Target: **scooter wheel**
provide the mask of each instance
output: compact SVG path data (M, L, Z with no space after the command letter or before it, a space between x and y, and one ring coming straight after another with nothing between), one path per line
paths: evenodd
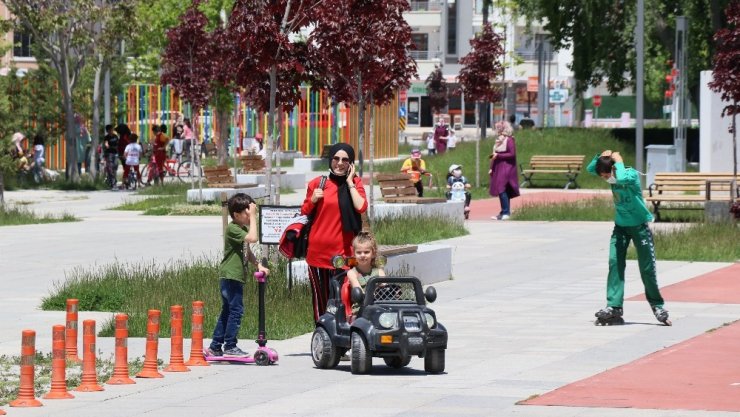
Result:
M266 366L270 364L270 360L268 355L267 352L261 350L257 352L256 352L254 357L255 361L255 365L256 364L260 366Z

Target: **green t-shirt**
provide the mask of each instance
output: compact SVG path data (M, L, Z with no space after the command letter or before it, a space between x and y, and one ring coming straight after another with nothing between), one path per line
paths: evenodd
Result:
M370 272L366 274L362 273L357 267L352 268L358 273L358 281L362 289L364 290L366 285L370 278L374 277L379 275L380 268L372 268Z
M224 240L224 255L219 267L219 278L223 278L235 280L246 283L246 276L244 266L244 254L245 238L248 232L247 226L240 226L232 221L227 227Z
M633 168L627 168L622 161L614 164L614 175L616 179L616 184L611 185L615 209L615 224L619 226L636 226L653 221L653 217L646 205L643 196L639 176L639 172ZM599 155L596 155L587 168L587 171L596 175L595 166Z

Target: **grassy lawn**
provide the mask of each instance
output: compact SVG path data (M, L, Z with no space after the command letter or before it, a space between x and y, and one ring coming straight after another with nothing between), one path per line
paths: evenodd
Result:
M621 152L627 165L633 165L635 158L634 149L610 135L608 130L595 129L553 128L545 130L517 130L515 134L517 153L517 162L527 165L532 155L584 154L584 170L577 180L579 187L589 189L608 189L608 184L599 178L585 173L585 166L594 155L608 148ZM474 186L475 182L475 142L469 140L458 144L455 150L441 155L426 156L425 147L421 147L428 170L433 174L433 181L444 188L448 168L453 163L463 165L463 173ZM480 175L481 187L477 188L473 187L471 191L474 199L489 197L488 190L489 179L488 170L490 161L488 157L492 150L493 139L489 138L480 143ZM402 161L388 161L375 164L376 172L399 172ZM536 182L537 188L562 188L567 181L563 175L562 180L542 181ZM443 192L438 190L425 191L425 196L443 196ZM404 145L399 147L400 156L408 155L410 146Z
M71 214L65 212L60 215L56 215L48 214L40 215L24 207L13 206L9 205L0 206L0 226L8 226L32 224L39 224L63 222L73 222L80 220Z
M682 227L669 231L658 230L654 234L656 257L661 260L671 260L717 262L740 262L740 223L709 223L701 222ZM631 246L628 252L629 259L636 259L635 249Z
M614 221L614 208L612 198L608 195L604 197L595 197L578 201L557 203L539 204L526 204L512 212L512 218L516 220L533 221ZM661 222L699 222L703 221L704 214L702 210L674 210L661 208Z

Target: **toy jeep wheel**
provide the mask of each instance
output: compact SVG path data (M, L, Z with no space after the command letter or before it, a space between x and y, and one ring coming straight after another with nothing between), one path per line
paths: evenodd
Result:
M411 360L410 356L401 357L395 356L397 357L385 357L383 358L387 366L392 368L396 368L396 369L405 367L409 364Z
M332 341L327 332L323 327L317 327L314 332L312 337L311 344L312 359L316 367L322 369L328 369L335 368L338 364L340 360L340 356L333 344Z
M444 372L445 366L445 349L429 349L426 353L424 360L425 363L424 367L426 372L435 374Z
M352 349L351 354L351 372L354 374L365 374L369 373L372 367L372 356L367 346L367 344L363 336L357 332L353 332L351 336L351 345Z

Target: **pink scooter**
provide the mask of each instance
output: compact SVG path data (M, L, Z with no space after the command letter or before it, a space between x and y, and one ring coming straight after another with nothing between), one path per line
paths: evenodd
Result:
M278 353L273 349L266 346L267 342L265 327L265 291L267 276L263 271L258 271L253 274L258 284L259 303L258 312L258 337L256 341L258 348L252 357L241 358L237 357L209 356L205 350L203 354L206 361L213 362L246 363L254 363L261 366L276 364L278 361ZM263 267L267 265L267 260L263 257L262 262Z

